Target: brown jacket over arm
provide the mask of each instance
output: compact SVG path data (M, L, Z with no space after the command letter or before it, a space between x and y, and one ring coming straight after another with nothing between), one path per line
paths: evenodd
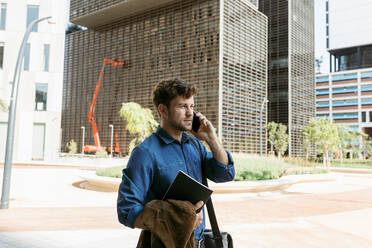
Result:
M139 215L135 221L134 226L138 228L144 229L141 234L140 238L137 245L137 248L155 248L159 247L174 248L193 248L195 244L194 237L194 231L193 229L196 218L196 210L194 205L186 201L170 200L164 201L158 200L154 200L145 205L143 212Z

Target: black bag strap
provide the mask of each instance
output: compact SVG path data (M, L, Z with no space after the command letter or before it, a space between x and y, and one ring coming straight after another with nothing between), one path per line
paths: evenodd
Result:
M209 199L206 203L208 214L214 238L216 239L218 245L222 248L223 246L222 242L222 238L218 225L214 209L213 205L212 200L210 197ZM200 155L202 166L202 183L206 186L208 187L207 179L205 175L203 163L203 157L200 148L192 138L190 138L190 140L196 148L198 151Z

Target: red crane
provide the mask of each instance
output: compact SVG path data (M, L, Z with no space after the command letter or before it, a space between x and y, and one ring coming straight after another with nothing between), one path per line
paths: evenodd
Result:
M116 154L120 154L122 151L120 147L119 146L118 138L118 134L116 131L114 135L115 141L115 145L113 151ZM108 151L110 154L111 150L111 147L112 146L108 147Z
M89 153L94 153L104 148L101 145L98 131L96 121L95 123L94 116L95 104L99 90L100 87L103 81L103 76L105 67L107 63L109 63L115 67L122 66L124 63L122 59L123 58L116 58L112 60L108 58L105 58L100 72L99 74L99 78L96 85L91 104L89 113L88 114L88 119L92 126L93 135L95 143L95 145L85 145L84 148L84 152Z

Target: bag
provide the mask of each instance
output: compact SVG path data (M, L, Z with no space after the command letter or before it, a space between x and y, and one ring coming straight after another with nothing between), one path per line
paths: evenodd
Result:
M215 213L211 197L206 203L206 205L210 222L212 229L205 229L203 233L203 237L204 243L205 248L233 248L233 243L232 238L230 234L226 232L220 232L215 214ZM191 141L198 151L200 155L201 161L203 161L203 159L202 154L199 147L192 138ZM205 173L202 173L202 183L206 186L208 187L208 185L206 177L205 178Z
M210 229L205 229L203 233L204 245L207 248L212 248L219 247L218 244L218 242L214 236L212 230ZM233 248L233 243L232 238L230 234L226 232L220 232L222 240L222 247L225 248Z

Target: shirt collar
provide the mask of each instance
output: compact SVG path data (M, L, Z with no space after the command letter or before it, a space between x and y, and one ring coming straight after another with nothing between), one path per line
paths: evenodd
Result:
M159 126L158 127L156 131L156 135L166 144L169 144L173 142L178 142L179 144L179 141L174 138L170 135L163 129ZM184 143L189 141L190 138L191 137L184 132L182 134L181 143Z

